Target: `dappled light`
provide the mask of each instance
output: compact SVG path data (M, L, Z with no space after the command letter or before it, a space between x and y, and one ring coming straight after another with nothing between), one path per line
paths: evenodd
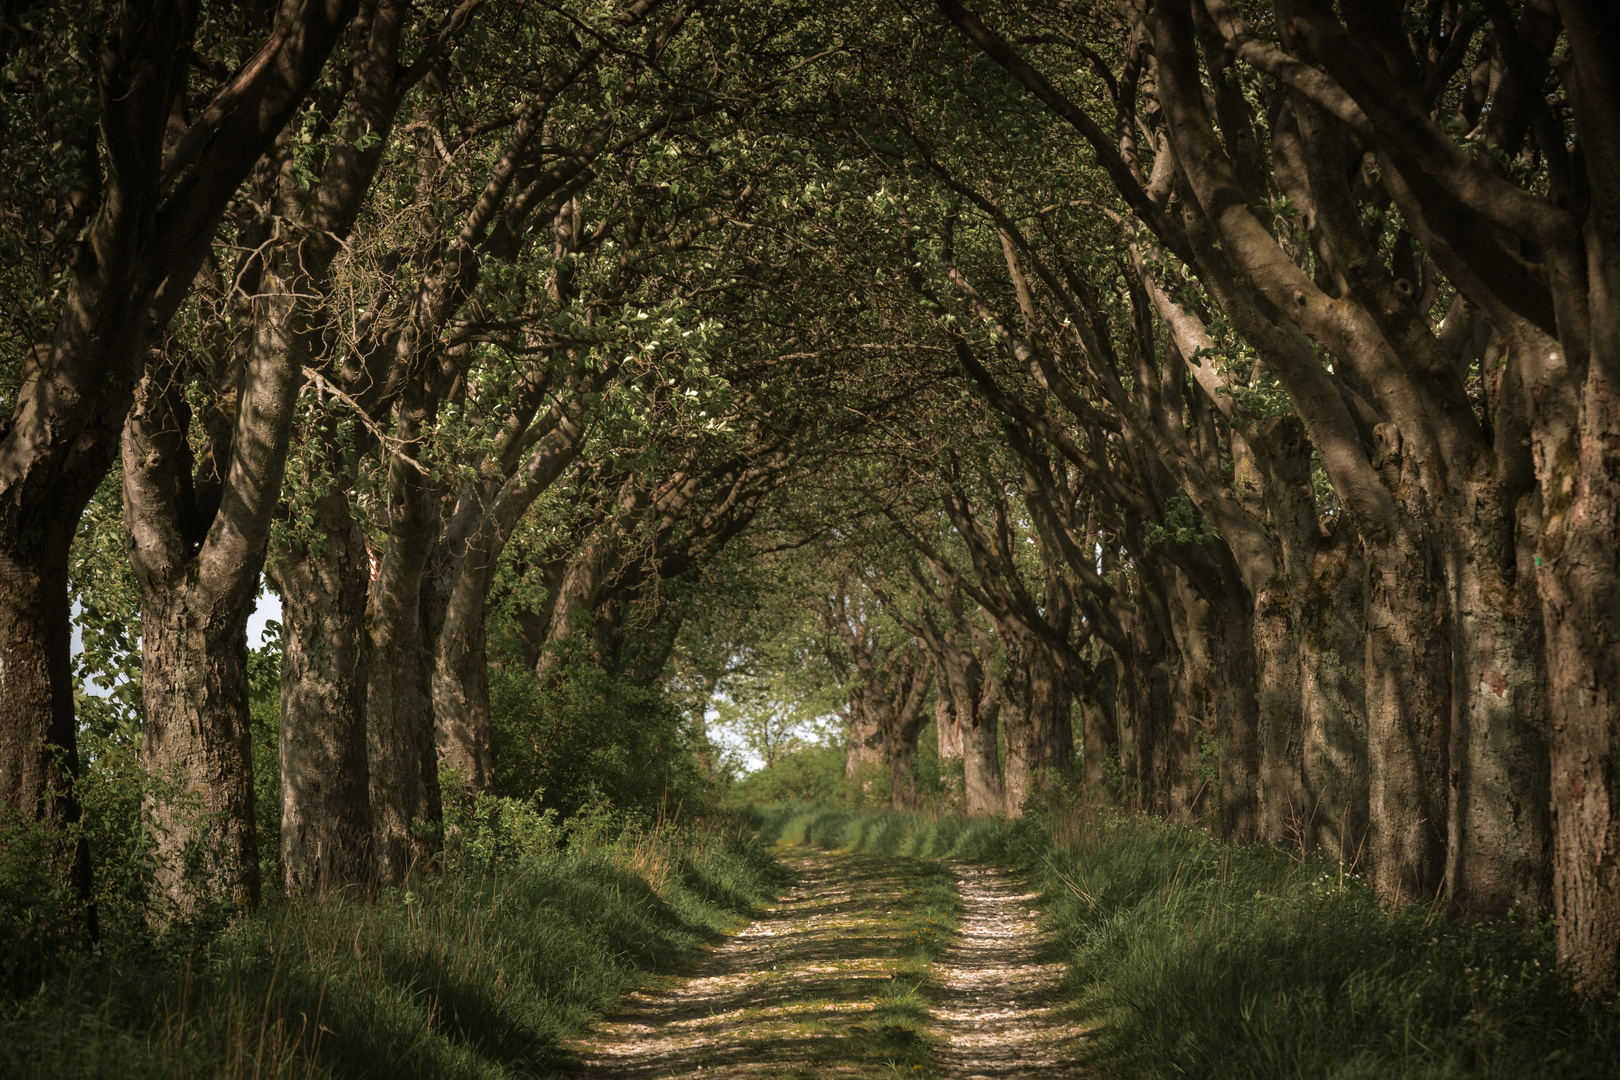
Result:
M234 1077L855 1076L1419 1080L1611 1077L1620 1033L1620 5L1611 0L268 0L16 0L0 16L0 1077Z

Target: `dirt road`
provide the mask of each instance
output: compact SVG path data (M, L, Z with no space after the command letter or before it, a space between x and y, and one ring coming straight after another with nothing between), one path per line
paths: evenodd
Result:
M579 1075L592 1078L703 1078L865 1076L1052 1078L1078 1075L1073 1066L1076 1033L1066 1029L1050 1008L1062 966L1044 962L1031 896L988 867L793 849L783 857L799 880L777 904L708 956L693 976L660 983L635 994L574 1048L584 1063Z

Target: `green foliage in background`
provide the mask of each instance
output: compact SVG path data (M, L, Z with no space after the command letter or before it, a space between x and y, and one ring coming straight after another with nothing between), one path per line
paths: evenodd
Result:
M785 754L773 765L747 774L733 785L731 796L740 802L794 802L827 803L834 802L846 793L845 750L837 745L819 744L799 748Z
M774 763L748 773L734 782L728 792L728 801L737 806L776 803L838 804L850 807L874 809L888 805L891 793L891 777L887 766L869 762L853 777L846 775L847 747L841 742L823 741L798 746L782 754ZM919 733L915 764L918 793L924 805L941 811L959 805L963 767L961 759L940 759L936 726L930 721Z
M715 785L705 774L699 756L710 753L703 732L688 721L660 690L612 674L593 661L584 647L575 643L565 648L559 662L542 678L520 667L492 668L490 689L496 773L501 792L569 817L584 814L628 815L649 821L680 806L694 813L714 803Z

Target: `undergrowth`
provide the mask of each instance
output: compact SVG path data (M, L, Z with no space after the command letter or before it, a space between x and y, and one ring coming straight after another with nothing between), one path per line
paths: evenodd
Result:
M1385 909L1362 880L1333 863L1260 846L1223 845L1197 829L1108 811L1059 807L1017 821L932 814L867 813L790 804L754 808L749 813L763 840L878 853L991 862L1019 872L1043 888L1042 920L1068 964L1068 1015L1076 1023L1095 1027L1089 1064L1103 1076L1230 1078L1536 1078L1614 1077L1620 1054L1620 1010L1615 1003L1584 1003L1555 971L1550 924L1452 925L1437 908L1420 903Z
M647 973L678 968L781 883L781 872L767 852L733 819L606 830L599 825L572 827L512 805L482 808L481 824L457 834L441 874L425 874L369 903L347 894L273 903L221 931L172 929L66 962L28 994L0 1002L0 1077L445 1078L546 1075L567 1061L561 1044Z

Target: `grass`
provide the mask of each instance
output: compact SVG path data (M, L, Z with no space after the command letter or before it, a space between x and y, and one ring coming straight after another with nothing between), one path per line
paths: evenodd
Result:
M33 1077L472 1078L548 1075L571 1060L563 1044L651 972L679 970L782 884L780 867L735 821L574 835L566 846L530 844L503 860L467 859L441 877L426 876L369 904L345 895L274 904L215 934L171 934L69 962L25 997L0 1001L0 1077Z
M1020 821L928 814L865 813L790 805L755 808L751 813L763 839L919 857L951 857L996 863L1025 875L1043 889L1042 919L1068 964L1068 1014L1077 1024L1096 1025L1088 1062L1101 1076L1232 1078L1554 1078L1615 1077L1620 1059L1620 1012L1614 1003L1583 1003L1556 972L1549 924L1452 925L1437 909L1419 903L1386 910L1362 881L1335 864L1265 847L1222 845L1196 829L1103 811L1059 807Z
M881 918L899 962L892 971L892 980L873 995L873 1021L854 1034L866 1058L879 1060L896 1072L928 1077L939 1075L935 1055L938 1040L930 1028L931 1000L937 990L933 963L950 943L959 922L959 899L952 874L937 862L907 859L899 861L907 878L899 883L899 894L880 906L886 908Z

